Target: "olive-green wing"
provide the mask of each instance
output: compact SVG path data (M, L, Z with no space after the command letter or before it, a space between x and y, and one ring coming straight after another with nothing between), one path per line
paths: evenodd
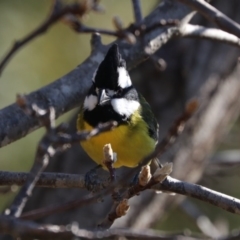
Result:
M153 139L157 141L158 139L158 124L156 119L152 111L150 106L143 96L140 93L139 96L139 100L142 107L142 116L145 122L147 123L148 127L149 134Z
M84 127L82 126L84 125L83 114L84 114L83 103L80 108L80 109L77 120L77 130L83 130Z

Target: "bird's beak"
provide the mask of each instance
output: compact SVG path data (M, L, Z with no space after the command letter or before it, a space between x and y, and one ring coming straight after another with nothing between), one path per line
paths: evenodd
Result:
M109 96L106 95L105 89L99 89L98 100L98 105L103 105L110 100Z

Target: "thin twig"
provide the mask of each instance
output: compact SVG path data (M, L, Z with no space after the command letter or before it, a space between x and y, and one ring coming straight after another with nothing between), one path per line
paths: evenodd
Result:
M209 203L222 209L236 214L240 214L240 200L231 196L218 192L202 186L178 180L171 177L167 177L167 179L160 185L156 185L151 189L160 190L164 190L170 192L177 193L183 195L192 197L203 201L204 202ZM82 206L84 204L88 204L88 200L90 199L89 204L93 202L89 195L85 200L81 199L68 202L65 204L53 205L48 207L35 210L22 214L21 218L28 219L34 219L39 218L56 213L60 211L68 210L73 208ZM65 184L66 184L68 188L83 187L82 182L78 185L75 181L76 175L69 174ZM143 190L144 188L137 187L135 186L127 191L123 197L130 198L138 193L138 192ZM98 197L103 196L108 191L104 191L104 194L100 193ZM108 183L106 182L103 188L107 187ZM62 184L55 186L61 188ZM95 200L96 197L97 196L93 196ZM54 179L54 173L52 177Z
M167 135L160 141L157 144L154 151L150 154L148 156L144 157L140 163L136 168L131 170L127 175L128 176L124 176L118 181L123 184L124 184L126 180L126 178L129 179L134 176L134 173L139 172L142 167L146 165L153 159L159 158L175 141L177 137L181 134L184 129L186 123L192 116L196 111L198 108L198 102L196 99L192 99L186 106L184 111L179 118L177 118L169 130Z
M39 177L40 173L44 170L48 163L49 159L49 155L44 152L42 146L40 145L37 151L36 156L35 162L32 168L31 169L25 184L21 189L20 191L14 200L10 208L5 211L5 214L13 216L18 217L20 216L25 205L29 197L31 196L33 188L35 187L35 184Z
M36 104L32 103L30 104L25 96L18 95L17 99L17 103L23 110L27 114L35 118L39 121L44 125L46 129L46 133L40 142L37 150L34 164L31 169L26 182L14 200L10 208L6 210L5 214L12 216L19 217L28 199L31 195L32 191L36 184L40 176L41 172L45 169L48 164L50 158L54 156L56 152L65 150L69 145L77 142L86 140L103 132L111 129L117 124L114 122L110 122L102 124L90 131L86 131L77 133L71 135L66 133L66 128L63 124L55 128L55 111L51 106L48 111L39 108Z
M180 23L181 22L177 19L170 19L164 20L166 19L162 19L157 22L146 28L143 24L141 27L141 34L143 35L149 32L156 30L157 28L164 27L173 27L176 26L177 28Z
M19 217L21 214L29 197L30 197L37 181L41 173L46 167L48 164L50 157L55 154L56 150L52 148L51 143L49 136L53 133L54 122L55 118L55 113L54 109L50 107L49 111L45 111L39 108L34 104L30 105L29 104L24 96L17 96L17 104L29 115L34 116L46 126L47 132L40 142L37 149L34 163L27 178L26 182L17 195L14 200L10 208L5 211L5 214L10 216Z
M3 69L8 62L15 53L22 47L28 43L35 38L46 32L50 27L65 15L70 13L75 15L82 16L91 9L88 9L86 4L79 2L73 4L69 4L63 7L60 1L56 0L53 7L52 8L51 12L46 20L32 32L21 40L16 41L12 47L2 60L0 63L0 74L2 73Z
M202 186L185 182L169 177L168 176L167 181L163 182L161 186L153 189L165 190L187 196L190 196L208 203L210 203L227 211L234 212L232 213L240 214L240 200L230 196L212 190ZM85 176L83 175L72 174L54 173L42 173L40 176L36 186L55 188L84 188L85 186L84 180ZM16 173L0 172L0 179L1 185L19 185L19 186L23 185L28 175L27 173ZM109 185L108 181L102 182L99 186L99 190L103 189ZM133 189L129 189L129 198L137 193L136 187L134 187L134 192ZM131 194L133 190L134 194Z
M79 143L81 141L86 141L93 137L94 137L104 132L112 130L113 128L117 126L117 122L113 121L109 121L111 122L101 123L103 124L98 124L97 127L89 131L84 131L70 134L66 133L63 133L55 136L51 138L51 143L54 144L60 145L69 144Z
M141 23L143 19L142 15L141 4L139 0L132 0L133 9L135 20L135 24L139 26Z
M161 190L165 190L191 197L207 202L211 204L227 211L233 213L240 215L240 200L231 196L218 192L200 185L194 184L189 183L178 180L171 177L167 177L165 181L160 185L158 189Z
M157 189L165 190L183 195L190 196L208 203L210 203L224 210L240 214L240 204L239 199L234 198L225 194L220 193L212 190L205 187L189 183L184 182L168 177L166 181L159 187ZM65 187L70 188L84 188L85 184L83 175L70 174L56 173L42 173L36 186L40 186L61 188ZM24 182L28 174L26 173L12 173L2 172L6 177L5 173L9 176L6 178L1 178L1 172L0 175L0 182L4 181L2 185L11 185L15 184L21 186ZM137 193L136 186L133 192L133 189L129 189L129 198ZM104 188L110 184L106 181L99 185L99 190ZM28 214L23 214L24 218ZM214 198L216 200L213 202ZM233 206L234 208L229 207Z
M135 37L130 31L130 29L126 28L127 29L121 28L117 28L117 30L116 31L105 29L92 27L86 26L75 16L73 14L69 14L64 18L64 22L70 26L75 32L80 33L97 33L112 36L114 36L120 39L124 39L130 43L133 44L136 42L136 38ZM114 19L114 22L116 26L117 20L118 19Z
M193 99L187 105L184 112L182 114L178 119L176 119L172 126L169 130L167 136L160 141L156 146L155 153L152 159L156 157L158 157L170 146L174 143L177 137L181 134L184 129L186 123L192 116L196 111L198 107L198 101L197 101ZM145 162L145 159L142 161Z
M102 229L107 229L111 227L115 220L125 215L129 209L128 200L134 196L138 195L141 192L147 189L150 189L155 185L162 182L172 171L172 164L170 163L171 164L167 164L161 168L158 168L152 176L150 172L150 168L148 165L143 167L141 172L140 173L138 179L139 177L138 183L133 186L129 188L120 196L119 201L114 203L111 208L111 209L108 214L98 226Z
M102 198L111 191L110 188L107 188L107 189L93 195L92 193L85 196L83 198L58 204L50 205L50 206L37 209L24 213L21 215L21 219L37 219L54 214L72 209L77 208L88 205L92 203L97 202L99 198Z
M200 13L210 21L214 23L221 29L225 31L233 34L239 37L240 39L240 25L236 22L231 19L211 5L206 1L202 0L177 0L189 6Z
M237 47L240 47L240 39L234 35L224 31L220 30L221 29L208 28L201 26L189 24L185 24L182 28L180 26L179 33L181 37L197 38L200 38L209 40L218 41L224 43L230 44Z
M85 26L76 16L72 14L69 14L64 17L63 22L70 26L71 27L78 33L97 33L109 35L112 36L121 37L123 37L119 35L117 31L110 30L98 28Z
M45 172L40 175L38 180L36 183L36 187L55 188L78 188L82 189L85 188L85 175L83 174L78 174L56 173L49 173ZM18 186L22 186L26 181L28 177L29 173L21 172L14 172L0 171L0 186L6 186L10 187L14 185ZM103 182L105 181L101 181L98 186L94 186L94 189L100 190L104 188L108 185L109 185L109 181Z
M80 229L76 223L71 224L67 226L49 225L42 225L28 221L22 221L22 220L4 216L0 216L0 230L2 234L9 234L13 236L21 237L23 239L45 239L43 240L56 239L67 240L75 238L88 239L113 239L116 237L123 236L130 239L139 239L162 240L186 240L203 239L201 235L192 235L192 237L186 236L181 232L173 234L168 234L161 231L153 230L149 229L147 230L119 229L109 229L106 231L93 231L84 229Z

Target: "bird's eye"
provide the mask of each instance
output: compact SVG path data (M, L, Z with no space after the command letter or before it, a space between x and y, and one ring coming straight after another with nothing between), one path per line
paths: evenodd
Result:
M109 89L105 89L105 90L107 96L112 97L114 95L114 91Z
M120 87L119 87L116 94L119 96L121 96L123 91L124 90Z

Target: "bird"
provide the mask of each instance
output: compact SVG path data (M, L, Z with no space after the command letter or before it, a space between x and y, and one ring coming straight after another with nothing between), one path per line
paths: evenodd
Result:
M105 123L111 121L117 121L117 126L113 130L105 132L80 143L82 147L92 160L94 160L98 165L102 165L103 155L103 145L110 143L114 152L116 153L117 159L112 166L115 168L123 167L133 168L137 166L143 158L152 152L155 148L158 138L158 124L150 106L144 98L136 89L133 85L129 74L127 70L126 63L119 52L118 44L113 44L109 49L105 57L93 75L92 84L83 102L77 121L77 127L78 131L91 130L96 127L101 123Z

